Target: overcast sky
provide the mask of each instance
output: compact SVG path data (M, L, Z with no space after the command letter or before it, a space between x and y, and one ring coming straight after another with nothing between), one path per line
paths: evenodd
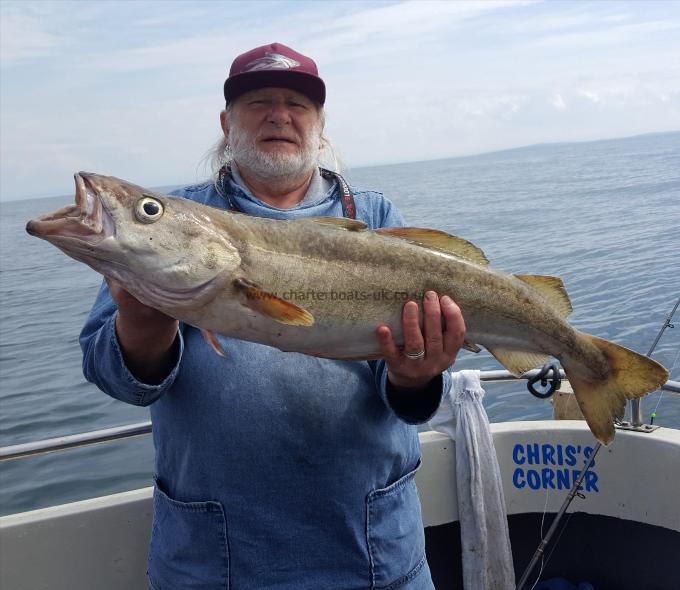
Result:
M38 2L1 0L0 123L1 144L0 193L1 200L73 193L72 173L83 170L118 176L146 186L178 184L204 177L199 160L218 137L223 81L236 54L277 40L315 58L327 86L327 132L351 167L471 154L536 143L597 139L680 129L680 2L495 1L315 2Z

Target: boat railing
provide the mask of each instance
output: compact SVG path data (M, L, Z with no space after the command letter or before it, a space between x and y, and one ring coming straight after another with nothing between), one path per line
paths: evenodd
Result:
M152 427L151 420L137 423L103 429L82 433L0 447L0 461L22 458L32 456L122 439L126 439L151 433ZM480 380L484 382L497 382L515 380L531 380L539 375L541 369L535 369L518 377L505 370L480 371ZM680 394L680 381L673 381L669 380L659 389L676 394ZM559 370L560 378L565 379L564 370Z

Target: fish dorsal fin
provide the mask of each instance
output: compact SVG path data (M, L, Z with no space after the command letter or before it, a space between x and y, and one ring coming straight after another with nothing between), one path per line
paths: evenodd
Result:
M411 243L444 252L480 265L488 265L488 260L483 251L466 240L442 231L428 228L398 227L394 228L380 228L375 230L375 232L382 235L386 235L405 240Z
M573 310L570 300L563 283L560 277L539 275L515 275L515 277L530 286L536 291L545 299L559 312L562 317L567 317Z
M274 294L266 291L254 283L244 278L236 278L234 282L235 287L246 295L246 299L244 305L257 312L285 325L302 326L312 326L314 323L314 318L309 312L302 308L281 298Z
M349 231L362 231L366 230L368 226L364 222L352 219L337 217L329 217L320 216L318 217L312 217L304 218L304 220L324 225L334 226Z
M524 373L532 369L543 365L549 361L550 357L544 354L538 353L515 350L501 347L490 347L486 346L487 350L495 357L497 361L516 377L520 376Z

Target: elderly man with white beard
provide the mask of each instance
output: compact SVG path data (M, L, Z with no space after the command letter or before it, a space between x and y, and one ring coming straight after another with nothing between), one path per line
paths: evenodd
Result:
M81 335L85 376L112 397L134 405L150 406L155 450L154 516L147 569L151 589L347 589L383 588L417 590L433 588L425 556L424 536L414 476L421 462L416 425L426 421L438 407L443 390L449 386L448 367L452 365L463 342L465 327L459 308L447 297L428 291L422 301L407 301L403 310L404 345L397 346L387 325L375 327L383 361L358 361L322 359L219 336L224 358L216 355L197 330L140 303L112 279L104 283ZM214 150L214 178L174 193L188 199L243 214L282 219L329 216L361 220L371 228L405 225L401 216L381 193L350 187L338 173L319 167L320 156L327 143L323 135L325 86L312 59L276 42L237 56L224 85L226 108L219 114L224 138Z

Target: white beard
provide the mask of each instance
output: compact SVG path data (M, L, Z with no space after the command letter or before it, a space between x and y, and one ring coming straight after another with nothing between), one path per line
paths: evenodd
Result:
M322 126L321 120L310 129L306 137L300 138L300 145L296 153L276 152L269 152L258 149L255 138L239 126L234 117L230 122L229 141L233 161L242 169L244 168L260 179L280 180L284 177L296 178L311 173L316 167L319 161Z

